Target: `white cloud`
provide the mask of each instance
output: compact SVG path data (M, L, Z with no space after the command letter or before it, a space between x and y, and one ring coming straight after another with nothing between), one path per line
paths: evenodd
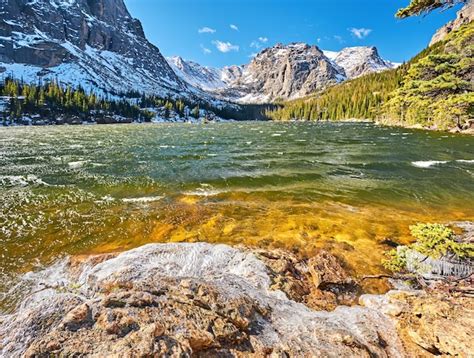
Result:
M251 48L260 49L264 44L268 42L268 38L266 37L260 37L256 40L251 42L250 45Z
M362 39L368 36L372 31L372 29L362 28L349 28L348 30L356 37L359 39Z
M252 41L250 44L250 47L253 48L259 49L261 46L260 42L256 41Z
M335 40L342 44L343 42L344 44L344 41L342 37L338 35L335 35L333 36Z
M233 51L239 51L239 49L240 49L238 45L234 45L229 42L224 42L216 40L217 41L213 41L213 43L219 51L223 53L227 53Z
M208 48L207 48L203 45L201 44L200 46L202 51L203 51L204 54L209 54L213 52Z
M216 32L216 30L209 27L205 27L198 29L198 33L210 33L212 34Z
M319 43L323 40L321 38L317 38L317 42Z
M239 29L236 25L232 24L229 25L231 29L235 31L239 31Z

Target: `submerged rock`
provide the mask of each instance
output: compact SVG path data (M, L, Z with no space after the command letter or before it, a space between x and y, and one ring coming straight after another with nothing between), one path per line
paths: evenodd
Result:
M1 318L0 337L0 357L70 356L115 357L150 356L288 356L404 357L404 349L397 335L394 322L380 311L363 307L337 307L333 312L315 311L293 299L303 302L315 292L326 293L322 289L331 285L345 285L353 283L340 265L328 270L332 257L325 253L312 260L283 259L282 253L259 260L257 256L264 257L263 252L255 254L226 246L200 243L196 244L152 244L114 256L94 257L81 262L63 261L36 276L50 289L44 289L27 297L13 314ZM295 274L302 275L299 289ZM313 287L309 285L308 277L313 278ZM336 289L332 294L340 297Z

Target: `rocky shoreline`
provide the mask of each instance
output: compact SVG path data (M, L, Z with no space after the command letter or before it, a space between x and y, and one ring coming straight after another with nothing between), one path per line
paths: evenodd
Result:
M152 356L283 357L320 356L394 357L427 356L438 353L464 355L474 351L474 346L470 331L474 324L474 304L472 298L426 291L392 291L384 295L360 295L363 290L360 282L353 278L349 269L339 259L324 251L309 259L287 251L240 248L202 243L182 244L151 244L124 253L66 259L41 272L29 274L28 279L36 285L13 314L0 317L0 357L45 357L56 356L125 357Z

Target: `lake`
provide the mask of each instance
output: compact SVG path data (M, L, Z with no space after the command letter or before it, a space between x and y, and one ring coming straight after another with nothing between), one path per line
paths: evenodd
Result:
M382 127L367 123L301 123L235 122L208 125L172 124L0 128L0 292L6 293L13 287L19 274L41 267L67 254L85 254L111 252L128 249L152 242L194 242L198 241L291 248L309 253L325 247L343 258L359 273L380 273L380 260L391 241L405 243L409 238L408 226L417 222L444 222L474 219L474 137L417 130ZM9 301L11 294L0 295L0 300Z

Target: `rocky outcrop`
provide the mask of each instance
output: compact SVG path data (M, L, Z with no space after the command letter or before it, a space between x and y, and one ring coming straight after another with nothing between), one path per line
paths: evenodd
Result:
M231 66L220 69L202 66L192 61L186 61L179 57L168 58L168 60L178 76L188 83L222 98L242 103L259 103L300 98L316 92L338 82L357 77L370 73L383 71L398 66L396 64L383 60L375 47L359 47L345 48L339 52L321 51L318 47L300 43L287 45L280 44L262 51L248 64L241 66Z
M284 292L291 300L302 303L315 310L333 310L340 305L355 305L362 289L349 273L349 269L345 268L337 258L325 251L321 251L312 258L304 258L284 250L275 250L253 249L252 251L266 266L271 282L270 289Z
M42 282L43 286L36 286L15 313L0 318L0 356L11 357L64 356L121 357L144 356L295 356L404 357L404 349L391 319L381 312L363 307L338 307L332 312L313 310L289 297L300 300L305 290L296 289L295 279L299 274L302 282L310 277L316 289L324 291L335 285L340 288L353 283L342 265L326 252L312 259L303 260L290 256L286 261L283 252L272 254L259 250L254 253L225 246L200 243L196 244L159 244L149 245L117 255L100 256L78 261L71 259L59 263L43 272L27 275L32 282Z
M381 58L376 47L351 47L349 48L345 48L336 54L333 59L335 64L344 70L344 73L347 79L356 78L370 73L379 72L396 67L398 65Z
M296 43L288 45L278 44L259 53L244 69L241 77L232 83L230 87L218 93L222 96L241 102L270 102L280 99L290 99L305 96L329 85L343 80L343 75L332 64L319 48L302 43Z
M109 93L117 93L134 90L165 96L192 92L188 85L175 74L157 48L146 40L140 21L132 18L122 0L100 0L96 1L82 0L2 0L0 19L0 67L4 75L12 75L17 78L33 82L57 78L64 83Z
M457 12L457 18L449 22L438 30L433 36L430 42L430 46L434 44L443 40L448 34L466 24L470 22L474 19L474 2L471 0L469 0L463 8Z
M323 250L310 259L289 251L242 248L199 243L195 244L152 244L120 254L68 258L40 272L26 274L25 281L31 282L31 291L14 313L0 317L0 357L85 356L98 357L173 356L191 357L226 356L234 357L263 356L428 357L435 355L468 356L474 349L474 344L470 332L474 322L473 278L449 282L436 282L422 291L391 291L383 295L358 295L360 288L343 262Z
M445 290L438 289L426 291L394 291L382 296L367 295L360 298L361 304L384 314L391 318L396 325L406 353L410 357L431 357L435 355L469 357L474 350L474 341L472 337L472 327L474 327L474 299L455 292L451 293ZM464 283L472 288L474 282L470 281Z

